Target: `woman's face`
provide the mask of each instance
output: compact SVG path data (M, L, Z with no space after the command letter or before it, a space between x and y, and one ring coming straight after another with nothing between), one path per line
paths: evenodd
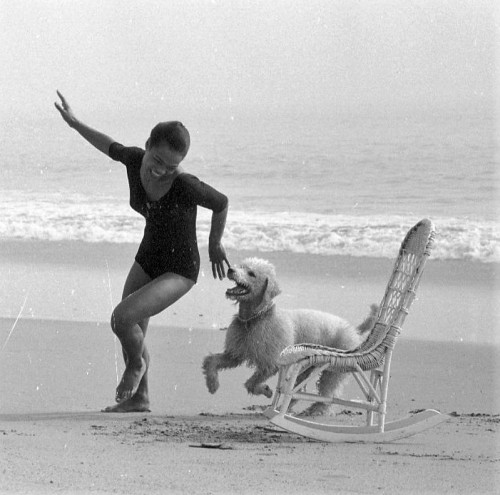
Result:
M179 165L183 158L183 156L177 152L172 150L168 144L161 144L151 147L147 147L142 163L143 168L143 172L155 181L162 181L172 179L177 173Z

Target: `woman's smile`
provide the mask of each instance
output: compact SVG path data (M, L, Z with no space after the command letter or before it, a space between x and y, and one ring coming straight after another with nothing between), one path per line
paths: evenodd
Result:
M151 168L150 172L153 178L160 180L172 174L175 170L175 168L171 169L161 168Z

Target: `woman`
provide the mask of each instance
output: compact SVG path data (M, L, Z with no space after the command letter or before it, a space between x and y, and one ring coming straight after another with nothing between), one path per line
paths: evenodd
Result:
M230 266L221 241L226 221L228 205L227 197L193 176L184 172L180 166L189 149L190 136L183 124L177 121L163 122L154 127L144 149L134 147L125 147L106 135L88 126L76 118L66 99L57 91L61 103L54 103L65 122L98 150L126 166L130 192L130 206L146 218L146 224L142 241L125 283L122 300L114 310L111 319L111 328L121 342L125 364L125 370L116 391L117 404L106 408L105 412L149 411L148 374L150 357L144 342L150 317L168 308L189 291L197 281L200 261L196 237L196 222L197 204L213 211L209 241L209 254L214 278L224 279L225 275L224 263Z

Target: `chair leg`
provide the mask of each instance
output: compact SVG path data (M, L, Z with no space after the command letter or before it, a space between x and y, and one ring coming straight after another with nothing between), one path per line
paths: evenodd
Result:
M387 405L387 401L388 389L390 377L390 368L392 355L392 351L388 350L385 357L384 362L383 372L381 374L381 382L380 386L381 388L380 399L381 399L379 407L378 416L378 422L379 432L383 433L385 429L385 422Z
M293 364L292 365L281 368L279 378L277 390L275 397L277 409L280 414L287 414L291 402L293 398L293 392L297 378L301 369L301 365ZM281 404L277 403L281 400Z
M284 367L280 367L279 369L276 389L272 399L271 408L273 410L277 410L282 394L282 384L285 372L285 368Z
M371 371L370 377L370 381L374 389L381 393L381 383L382 371L378 369L375 369ZM367 417L366 426L373 426L374 411L367 411ZM368 396L368 401L372 403L375 398L371 395Z

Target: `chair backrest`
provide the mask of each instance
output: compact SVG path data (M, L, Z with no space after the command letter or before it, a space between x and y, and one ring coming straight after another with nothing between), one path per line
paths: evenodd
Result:
M365 352L380 346L389 349L393 349L405 319L415 298L417 289L427 260L433 246L435 231L433 223L429 219L424 219L419 222L408 232L403 241L384 295L381 301L376 322L369 336L355 352Z
M383 364L388 354L394 347L404 321L414 300L421 276L432 247L435 234L434 226L430 220L424 218L409 231L402 242L396 262L378 311L376 322L369 335L361 345L356 348L348 350L331 349L321 345L304 343L289 346L283 350L280 356L280 364L287 364L306 357L315 363L329 362L338 369L345 371L353 371L356 364L364 370L373 369Z

